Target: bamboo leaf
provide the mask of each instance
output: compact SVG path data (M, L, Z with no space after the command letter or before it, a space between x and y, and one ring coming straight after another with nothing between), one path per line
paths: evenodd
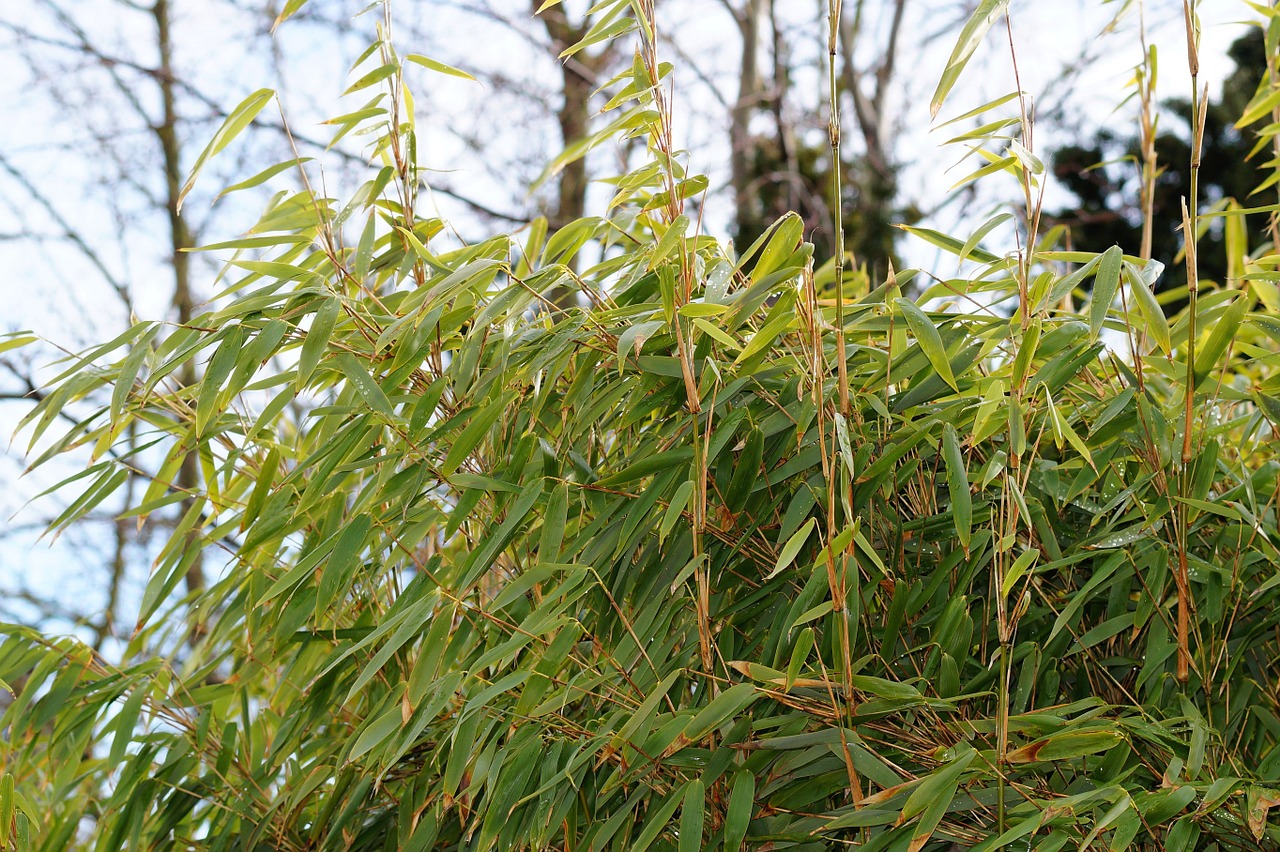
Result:
M398 705L385 711L376 718L367 723L356 737L347 756L347 761L355 761L385 741L403 726L402 714Z
M755 798L756 778L750 771L740 770L734 777L726 812L724 830L724 849L728 852L737 852L744 843L755 807Z
M1124 266L1125 276L1145 321L1145 326L1163 352L1167 355L1172 353L1171 335L1168 320L1156 299L1152 287L1163 271L1164 265L1156 261L1152 261L1141 270L1128 263Z
M325 301L315 315L310 328L305 335L296 373L295 388L300 391L308 384L310 378L326 351L342 307L338 299L330 298Z
M322 611L329 608L348 592L352 579L360 565L360 555L363 551L372 525L371 519L366 515L359 515L347 524L337 538L321 577L317 601L318 609Z
M405 61L412 62L435 72L468 80L475 81L476 79L473 75L454 67L420 54L408 54L404 56Z
M272 34L285 21L301 10L309 0L287 0L284 7L274 20L271 27Z
M935 118L945 99L958 80L967 63L983 39L987 31L1007 9L1010 0L982 0L963 27L936 87L930 103L930 115Z
M303 163L310 162L314 159L306 156L278 163L263 170L252 177L226 187L217 195L219 199L229 194L258 186L262 184L279 174L294 168L300 168ZM240 242L233 242L201 247L201 250L211 250L216 248L233 247L240 247ZM272 240L273 242L250 243L249 245L271 245L278 244L279 237L266 237L259 240Z
M942 768L923 778L908 798L901 812L900 821L905 822L925 812L930 805L940 801L946 804L950 803L953 798L960 779L964 772L978 754L974 749L962 745L957 749L961 752ZM918 826L913 841L917 838L928 839L937 823L935 820L933 825L927 825L923 822Z
M810 518L787 541L780 552L778 558L772 571L766 576L766 580L774 578L789 567L805 544L816 526L816 519Z
M690 742L698 742L730 719L735 717L758 699L760 694L754 685L742 683L729 688L710 701L693 717L683 734L684 739Z
M1089 308L1090 340L1096 341L1102 329L1113 301L1119 287L1121 267L1123 256L1119 246L1113 246L1101 255Z
M973 507L967 471L957 432L951 423L944 424L943 445L952 515L957 535L964 549L968 552L972 536Z
M220 152L246 128L275 96L274 90L264 88L258 90L249 96L232 110L208 144L198 157L180 191L177 200L177 211L181 211L183 201L193 188L200 173L210 160Z
M654 842L663 831L668 828L671 818L684 799L683 790L678 789L671 792L654 807L652 814L647 814L640 832L629 848L641 852L645 852Z
M1254 299L1251 293L1241 292L1215 323L1203 345L1195 351L1195 381L1198 388L1209 376L1219 368L1219 363L1234 340L1246 316L1253 306Z
M339 354L336 359L339 367L354 387L359 396L371 409L390 418L394 417L395 413L390 401L362 364L354 355L345 352Z
M678 852L700 852L703 848L704 811L706 794L704 785L698 778L686 783L681 812Z
M949 361L940 335L937 328L929 318L915 303L900 297L894 304L906 319L908 324L920 347L941 378L953 389L958 391L958 386Z
M1064 732L1021 747L1010 752L1007 759L1010 764L1021 764L1042 761L1068 760L1109 750L1124 739L1119 732L1109 730L1092 732Z
M981 263L996 263L1000 258L978 246L966 247L966 242L932 229L898 224L896 227L933 245L959 257L970 258Z

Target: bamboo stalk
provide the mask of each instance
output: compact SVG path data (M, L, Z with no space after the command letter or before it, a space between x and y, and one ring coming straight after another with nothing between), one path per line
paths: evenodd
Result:
M836 346L839 387L840 413L847 417L850 412L849 383L847 364L844 317L845 251L842 210L841 149L841 120L837 66L842 0L828 0L829 26L828 36L829 138L831 154L831 202L835 244Z
M1192 85L1192 118L1194 122L1190 168L1190 198L1182 199L1183 227L1188 288L1188 329L1185 378L1183 439L1180 459L1181 475L1177 478L1179 497L1187 498L1191 491L1192 436L1194 424L1195 364L1197 324L1198 277L1197 238L1198 212L1198 184L1206 116L1207 86L1202 91L1199 84L1198 34L1196 30L1194 0L1184 0L1184 18L1186 31L1188 59ZM1189 518L1186 502L1181 500L1177 510L1177 547L1178 565L1175 582L1178 599L1176 680L1183 685L1189 682L1190 668L1189 612L1192 605L1187 555Z
M829 139L831 155L831 201L835 243L835 325L839 416L847 418L851 410L845 335L844 311L845 255L842 208L841 151L841 127L837 64L843 0L828 0L828 39ZM830 545L836 534L836 491L840 465L834 437L828 452L826 426L820 422L825 405L819 404L821 446L827 477L827 569L834 616L838 625L843 687L846 698L845 709L852 727L852 715L857 705L852 682L853 659L851 630L848 617L849 559L841 553L837 569L837 556ZM863 797L860 778L851 760L846 759L851 797L856 807L860 807ZM826 369L814 376L820 396Z

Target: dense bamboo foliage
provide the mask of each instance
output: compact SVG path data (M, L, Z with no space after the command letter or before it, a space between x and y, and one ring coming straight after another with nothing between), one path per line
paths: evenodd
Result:
M419 213L413 103L401 75L405 62L460 73L380 40L352 73L369 106L335 121L339 130L371 134L371 178L351 199L326 198L317 182L277 196L249 234L205 249L232 253L215 307L186 326L140 321L124 336L69 361L26 421L39 462L82 447L94 455L60 528L100 505L139 460L113 452L125 430L140 430L163 463L130 515L187 506L158 555L125 660L105 661L79 641L11 628L0 644L0 676L17 694L3 715L0 845L27 849L826 849L1255 849L1280 847L1280 598L1275 441L1280 432L1280 299L1275 215L1266 233L1247 233L1236 214L1202 217L1190 199L1186 231L1224 227L1231 275L1201 282L1188 245L1189 306L1168 319L1152 293L1162 269L1133 246L1092 254L1064 251L1062 231L1039 232L1037 200L1044 177L1025 104L1016 93L969 112L961 141L989 153L978 179L1013 181L1025 198L1016 245L983 244L992 224L961 237L909 229L949 253L939 270L906 270L872 282L853 265L813 256L797 216L783 217L753 246L732 247L702 234L685 201L706 187L674 147L652 0L615 0L587 43L623 38L637 47L602 130L559 162L624 137L648 145L649 161L618 179L609 212L550 232L544 223L460 248L437 249L447 224ZM1280 12L1262 9L1270 72L1240 122L1270 157L1280 137ZM975 47L1009 4L986 0L964 30L935 97L940 107ZM215 156L272 98L263 90L235 110L206 153ZM210 586L184 598L183 573L203 553ZM171 487L189 457L203 472L193 494ZM57 434L59 413L74 411L75 427ZM194 361L200 381L178 381Z

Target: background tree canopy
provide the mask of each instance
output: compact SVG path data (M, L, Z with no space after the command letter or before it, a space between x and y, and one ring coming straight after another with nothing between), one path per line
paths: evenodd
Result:
M79 452L90 461L58 486L72 496L51 528L66 531L123 494L125 523L168 516L126 648L114 658L78 638L7 624L0 639L0 680L9 697L0 720L0 847L26 849L829 849L1280 848L1280 582L1277 521L1280 329L1274 184L1252 220L1187 197L1185 235L1221 219L1226 274L1215 280L1186 246L1186 306L1166 313L1156 298L1167 270L1149 245L1084 248L1042 217L1043 165L1025 92L958 106L957 81L1011 4L985 0L962 22L931 95L978 166L969 179L1011 187L1023 202L957 236L913 225L905 230L946 254L939 268L856 271L844 250L843 176L829 174L834 253L819 253L800 214L786 212L749 244L717 240L700 229L697 204L708 184L677 146L662 17L649 0L606 0L563 42L565 56L624 56L600 125L559 155L549 177L610 146L641 152L608 186L604 214L535 219L467 242L427 204L411 73L468 74L393 40L391 8L381 5L377 39L354 63L347 92L364 105L329 122L335 136L363 139L364 177L349 194L328 193L318 164L294 156L227 189L280 186L248 232L193 249L225 260L208 309L174 320L137 319L122 335L63 360L22 422L36 468ZM1266 73L1236 108L1236 130L1267 158L1280 150L1280 9L1256 7ZM261 88L230 109L169 200L177 217L214 160L275 108L276 93ZM831 125L840 128L840 7L832 0L824 26ZM1142 199L1155 200L1156 162L1144 145ZM1191 126L1209 128L1212 104L1195 96ZM1191 65L1197 64L1196 9L1187 5ZM1280 173L1275 159L1263 161L1262 184ZM834 132L827 162L842 162Z

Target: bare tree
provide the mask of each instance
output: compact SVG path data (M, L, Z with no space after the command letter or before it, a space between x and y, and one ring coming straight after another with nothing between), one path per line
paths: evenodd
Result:
M561 72L560 106L555 110L562 146L566 147L587 137L591 116L590 103L592 94L600 85L602 72L616 57L616 41L610 40L598 51L583 50L575 53L560 64ZM586 158L578 158L565 165L558 177L556 206L550 218L550 225L556 229L584 216L586 208L588 178ZM589 12L577 21L571 19L563 4L554 6L538 14L541 0L531 0L531 10L542 20L553 52L559 54L583 39L595 22Z
M190 252L217 209L201 204L179 205L183 180L195 157L191 150L230 109L235 90L213 91L195 85L185 72L201 65L196 21L188 19L181 37L172 0L110 0L95 19L62 0L42 0L0 15L0 29L14 58L23 64L39 109L51 114L43 146L0 146L0 180L4 180L14 229L9 245L50 247L24 271L49 285L72 260L86 273L64 284L68 298L51 301L83 305L83 325L53 330L65 343L114 336L139 313L164 312L176 328L193 324L210 292L199 283L201 269ZM98 537L101 569L106 571L101 608L84 601L81 615L101 643L114 633L115 615L131 571L146 564L133 551L140 543L129 522L118 521L107 511L96 517L107 529L107 538ZM0 359L8 404L35 397L42 382L37 364L55 352ZM248 25L241 34L246 41L259 40L267 29L261 11L246 19L233 2L197 11L211 23L235 19ZM201 479L197 447L191 446L170 486L177 493L194 493ZM189 593L206 585L204 562L199 556L186 568L185 585ZM149 461L140 446L131 463L142 477ZM9 591L26 587L18 571L3 579ZM196 381L195 367L187 366L176 380L186 386ZM57 148L65 169L49 170L50 148ZM61 613L78 604L73 600L49 600L48 605ZM283 136L265 142L283 151ZM191 509L183 499L178 511ZM71 248L69 256L54 246Z

